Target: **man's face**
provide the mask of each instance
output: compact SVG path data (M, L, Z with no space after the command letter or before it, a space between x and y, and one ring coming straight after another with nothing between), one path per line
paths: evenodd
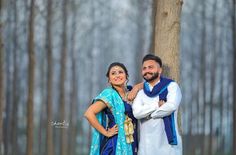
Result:
M161 74L162 69L158 63L156 61L152 60L147 60L146 62L145 60L142 66L142 75L144 79L148 82L154 81L154 80L158 79L160 74Z

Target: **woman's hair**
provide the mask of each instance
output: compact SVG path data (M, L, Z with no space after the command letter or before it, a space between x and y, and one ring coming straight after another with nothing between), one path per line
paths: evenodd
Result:
M112 67L117 66L121 67L125 72L127 79L129 75L128 76L128 71L125 66L124 64L118 62L114 62L110 64L107 71L106 75L109 79L109 73Z

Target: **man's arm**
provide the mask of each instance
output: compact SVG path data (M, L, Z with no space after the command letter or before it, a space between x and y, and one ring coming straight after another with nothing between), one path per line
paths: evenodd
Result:
M167 99L166 103L165 103L159 107L156 111L154 111L151 115L152 118L161 118L169 115L176 110L177 110L178 107L180 103L182 96L180 89L177 83L175 82L171 82L169 86L167 88L168 90Z
M140 94L144 92L140 91L139 92L134 100L133 105L132 103L133 114L135 118L139 119L144 118L148 116L158 108L158 104L153 104L147 103L145 104L142 99L142 94Z

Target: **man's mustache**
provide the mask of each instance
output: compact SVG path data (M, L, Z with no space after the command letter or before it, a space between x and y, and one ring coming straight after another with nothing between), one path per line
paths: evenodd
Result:
M153 73L148 72L143 75L146 76L148 74L153 75Z

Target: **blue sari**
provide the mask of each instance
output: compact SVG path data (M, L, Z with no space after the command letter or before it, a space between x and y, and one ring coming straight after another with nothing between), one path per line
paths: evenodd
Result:
M116 91L111 87L109 87L102 91L94 100L94 102L100 100L106 104L111 111L114 119L110 121L110 124L108 124L108 127L113 127L116 123L118 126L118 135L114 136L113 136L112 140L108 142L114 145L107 145L112 147L110 148L116 151L112 154L119 155L133 155L132 146L132 145L127 143L124 129L125 113L125 107L124 103L122 99ZM105 137L101 134L94 128L92 128L92 139L90 151L90 155L100 155L104 149L104 139ZM96 115L97 118L100 124L101 123L105 128L107 127L105 110ZM108 151L107 154L109 154L109 150L109 149L105 148L105 151ZM113 144L116 142L116 145ZM103 145L102 147L101 149L101 145Z
M100 155L115 155L116 151L117 137L117 135L114 136L109 138L105 137L102 139L100 149ZM133 116L132 109L131 105L124 101L123 100L125 108L125 113L128 117L132 119L132 122L135 127L134 128L133 139L134 137L134 142L132 142L132 147L133 155L137 155L138 146L138 142L137 125L137 119ZM112 128L116 123L115 124L115 119L110 109L108 108L107 107L104 111L104 112L108 119L108 128Z

